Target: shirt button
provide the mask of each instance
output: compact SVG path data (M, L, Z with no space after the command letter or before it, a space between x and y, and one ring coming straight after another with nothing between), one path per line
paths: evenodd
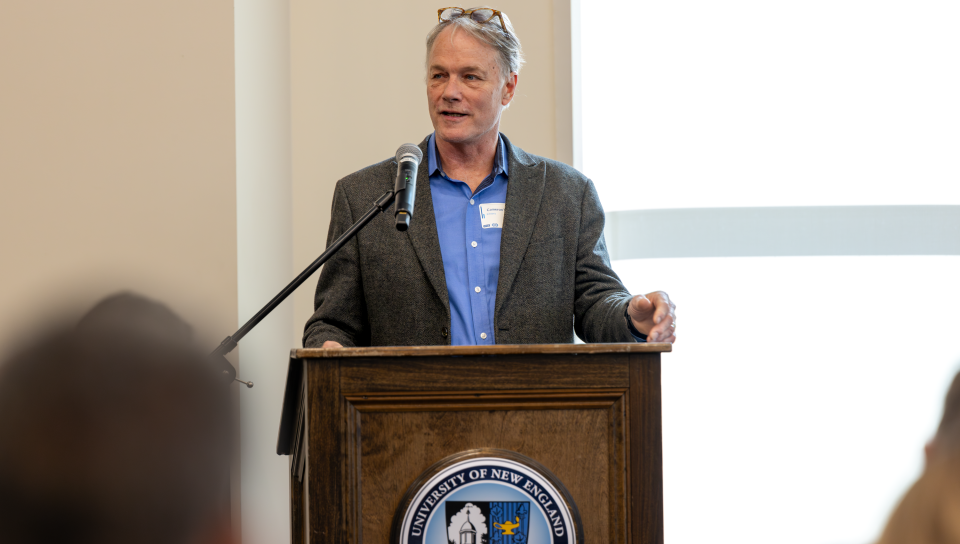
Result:
M478 286L476 287L475 288L475 292L479 293L481 292L481 288Z
M487 338L487 334L485 333L481 333L480 335L481 339L485 339Z
M474 205L474 199L470 199L470 204L473 205Z
M476 241L474 241L471 243L472 247L477 247L478 245Z

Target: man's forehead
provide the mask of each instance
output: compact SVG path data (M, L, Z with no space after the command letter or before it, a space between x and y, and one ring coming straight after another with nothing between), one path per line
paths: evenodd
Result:
M467 32L461 30L454 32L456 27L450 26L439 34L433 44L428 61L429 69L445 69L449 70L478 69L484 70L497 69L496 56L496 50L491 46L479 40Z
M484 65L477 63L468 62L466 63L455 63L435 62L430 65L428 69L431 71L442 71L465 72L480 72L493 71L497 69L496 63L488 63Z

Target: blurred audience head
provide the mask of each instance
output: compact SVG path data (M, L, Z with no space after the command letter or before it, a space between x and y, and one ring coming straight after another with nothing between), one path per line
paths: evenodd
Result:
M162 305L127 293L105 300L76 325L42 333L0 362L0 542L5 544L224 543L230 541L228 487L235 422L227 387L214 366L191 344L189 326Z
M960 457L954 456L950 458L939 458L927 466L921 477L909 490L891 516L878 544L960 544Z
M952 381L947 393L941 420L934 437L927 444L925 450L926 461L929 464L942 457L953 456L960 454L960 373L958 373Z
M878 544L960 544L960 372L952 381L947 393L940 423L934 436L925 447L926 466L922 475L907 492L890 517Z
M105 330L117 333L126 332L140 336L149 336L157 340L187 345L193 341L192 327L165 305L153 300L131 293L123 292L106 297L95 305L80 319L77 327L82 331L91 331Z

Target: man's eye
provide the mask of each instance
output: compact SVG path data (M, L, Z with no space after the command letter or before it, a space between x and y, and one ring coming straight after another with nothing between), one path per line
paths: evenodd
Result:
M442 74L437 73L432 75L432 79L438 79L442 77Z
M476 80L478 79L477 76L473 75L469 75L465 76L465 79L470 80Z

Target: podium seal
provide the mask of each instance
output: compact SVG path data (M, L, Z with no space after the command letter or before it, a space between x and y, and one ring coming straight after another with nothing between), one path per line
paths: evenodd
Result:
M425 471L409 488L394 517L391 542L399 544L582 544L582 524L575 504L562 483L547 469L529 457L508 450L483 449L462 452L443 459Z

